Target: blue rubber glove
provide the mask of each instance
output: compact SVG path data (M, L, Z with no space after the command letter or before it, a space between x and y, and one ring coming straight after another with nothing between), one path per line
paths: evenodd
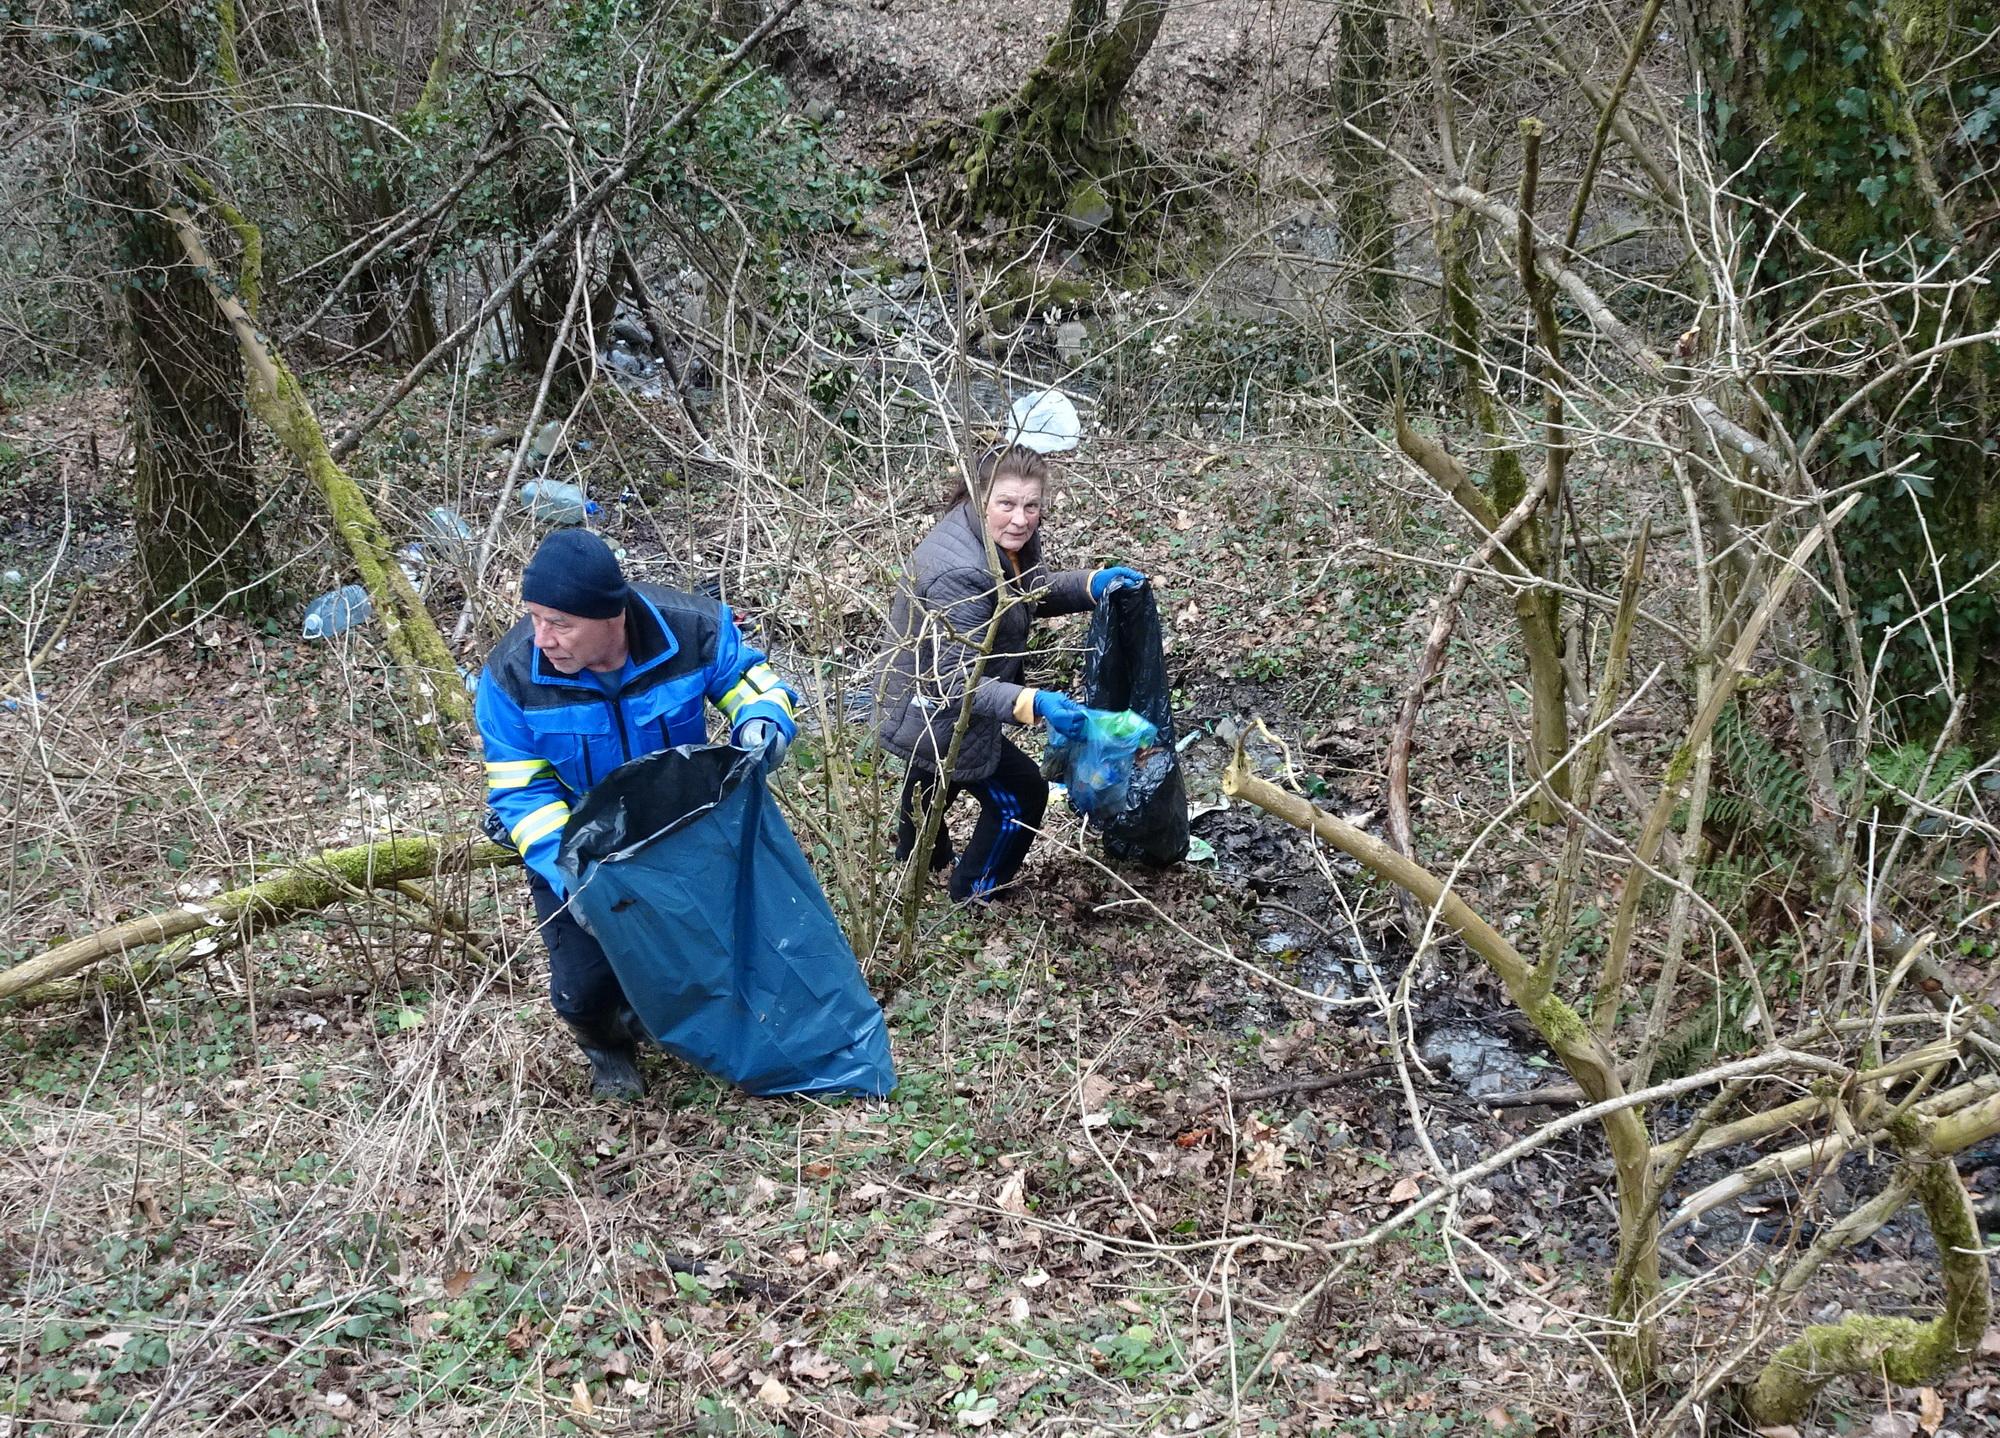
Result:
M1135 587L1145 585L1148 577L1141 572L1127 566L1112 566L1094 572L1089 581L1088 588L1090 598L1093 603L1100 602L1111 589L1124 585Z
M775 769L781 764L788 749L790 741L776 722L768 718L756 717L746 721L733 732L732 741L737 747L754 752L761 749L765 751L769 769Z
M1050 730L1072 740L1082 739L1087 732L1088 710L1064 694L1048 691L1038 691L1033 706L1035 715L1043 720Z

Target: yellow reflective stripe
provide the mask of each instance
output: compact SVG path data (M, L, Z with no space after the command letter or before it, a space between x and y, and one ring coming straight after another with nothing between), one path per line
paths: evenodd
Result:
M523 787L545 774L553 774L553 766L543 759L506 761L490 761L485 764L488 790L499 790Z
M776 674L765 664L760 663L749 668L737 683L717 703L726 715L733 719L737 710L744 704L759 699L767 699L779 704L788 716L793 712L788 692L783 688Z
M537 808L513 827L511 837L517 850L524 852L535 843L558 831L565 825L570 814L570 808L566 802L557 800Z

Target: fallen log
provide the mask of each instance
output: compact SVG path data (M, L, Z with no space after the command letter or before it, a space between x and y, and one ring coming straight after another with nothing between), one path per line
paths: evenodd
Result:
M207 929L219 938L245 923L268 928L350 897L355 889L386 887L447 872L469 872L519 861L514 850L489 842L459 838L407 837L323 852L266 878L208 899L130 919L106 929L58 945L43 954L0 971L0 1002L17 998L40 986L79 973L103 960L172 941Z

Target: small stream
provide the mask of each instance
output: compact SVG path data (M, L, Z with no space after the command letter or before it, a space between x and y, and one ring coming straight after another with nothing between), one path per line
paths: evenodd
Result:
M1375 932L1356 932L1328 879L1348 889L1348 903L1358 906L1360 869L1352 860L1334 854L1322 866L1309 837L1243 805L1196 801L1193 831L1213 849L1215 877L1249 900L1249 944L1261 966L1288 988L1228 987L1209 1003L1209 1017L1217 1026L1273 1032L1299 1020L1354 1029L1380 1044L1388 1036L1380 1002L1400 984L1412 958L1406 936L1395 922ZM1412 992L1418 1057L1434 1078L1475 1100L1532 1089L1560 1077L1550 1057L1516 1028L1488 1022L1467 1001L1448 965L1432 963ZM1192 795L1212 795L1226 751L1220 740L1204 735L1183 751ZM1359 806L1331 787L1316 801L1336 812L1352 812ZM1205 704L1189 716L1198 728ZM1208 987L1224 987L1219 975Z

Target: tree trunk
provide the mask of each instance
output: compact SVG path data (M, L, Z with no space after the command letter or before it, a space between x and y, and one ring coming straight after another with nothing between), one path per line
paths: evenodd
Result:
M1938 166L1977 163L1969 147L1951 143L1957 122L1949 107L1917 99L1906 78L1905 36L1924 44L1924 19L1937 7L1817 0L1770 7L1737 0L1689 0L1691 40L1722 171L1735 174L1734 191L1759 202L1740 206L1744 253L1762 256L1750 315L1767 332L1813 320L1807 364L1780 363L1765 391L1772 410L1798 443L1897 359L1915 335L1932 344L1990 329L2000 312L1987 286L1934 284L1922 291L1901 282L1922 271L1939 281L1963 278L1990 256L1992 230L1977 253L1969 253L1963 228L1979 191ZM1935 542L1944 590L1959 588L1992 562L2000 535L2000 473L1987 446L2000 423L2000 358L1989 344L1962 346L1941 359L1927 385L1883 384L1812 455L1815 482L1829 490L1903 461L1901 473L1869 486L1869 509L1842 542L1842 556L1870 640L1940 591L1929 550ZM1990 578L1950 609L1957 661L1954 688L1972 693L1975 724L1990 749L2000 730L2000 586ZM1906 724L1933 728L1952 703L1929 657L1936 615L1898 641L1884 675L1890 692L1908 695L1897 716ZM1968 63L1945 61L1926 80L1927 93L1944 95L1971 76ZM1862 366L1834 372L1816 359L1830 351L1864 355ZM1863 265L1876 300L1858 301L1854 285Z
M1331 136L1339 183L1336 200L1342 241L1355 269L1349 288L1349 302L1365 327L1394 330L1396 283L1388 272L1394 261L1394 217L1389 206L1393 181L1386 155L1339 129ZM1391 56L1386 12L1379 6L1368 4L1345 7L1340 15L1334 104L1337 118L1369 131L1387 128L1391 118L1385 109Z
M170 169L198 151L203 128L200 96L212 89L184 8L168 0L147 0L119 14L110 69L131 103L114 105L100 132L102 150L88 170L95 197L122 228L121 264L113 282L130 391L135 467L133 499L140 600L147 632L160 632L182 611L226 605L246 610L251 593L266 575L241 364L234 340L217 313L202 278L184 258L173 228L159 212L159 196L184 180Z
M1560 596L1555 590L1531 582L1519 588L1514 601L1527 671L1530 702L1530 766L1538 787L1528 812L1537 823L1554 823L1563 816L1562 802L1571 794L1568 768L1559 762L1569 745ZM1462 211L1438 227L1438 247L1444 272L1447 332L1464 381L1467 414L1486 449L1487 495L1492 515L1506 515L1527 496L1528 480L1518 450L1502 428L1499 407L1482 364L1477 307L1463 245L1472 218ZM1552 558L1551 493L1507 546L1513 567L1527 581L1547 578Z
M1993 1308L1987 1262L1971 1200L1950 1158L1926 1152L1916 1124L1907 1118L1900 1121L1903 1145L1914 1150L1902 1162L1916 1171L1915 1189L1941 1263L1944 1300L1939 1316L1927 1322L1903 1317L1853 1313L1832 1324L1814 1325L1774 1354L1744 1395L1750 1419L1768 1429L1800 1421L1824 1385L1837 1375L1879 1377L1905 1388L1935 1384L1964 1368L1977 1351Z
M325 497L332 518L374 603L390 653L408 676L419 705L415 720L420 743L428 753L442 748L446 726L470 726L472 703L461 681L452 655L408 575L392 560L390 544L360 488L336 461L310 403L239 297L228 292L223 274L190 216L171 207L166 212L185 257L202 276L212 302L227 322L247 370L249 402ZM235 215L238 232L257 233L246 217Z
M394 247L362 270L353 287L361 308L354 348L384 360L415 359L436 345L439 333L423 260ZM357 240L396 219L407 199L404 174L380 153L369 162L377 171L374 180L357 185L351 197L354 212L351 238ZM403 121L417 126L434 117L457 38L457 13L449 0L442 8L438 39L423 91ZM363 42L353 10L357 0L341 0L336 9L347 61L348 103L358 111L370 108L362 66L373 58L371 47ZM395 100L393 77L388 102Z
M1002 220L1010 224L1034 223L1060 216L1074 236L1117 243L1152 194L1152 166L1121 110L1125 89L1150 50L1167 12L1167 0L1124 0L1113 20L1106 0L1072 0L1068 17L1043 58L1011 99L979 116L968 133L955 137L948 147L964 178L963 192L952 201L953 218Z

